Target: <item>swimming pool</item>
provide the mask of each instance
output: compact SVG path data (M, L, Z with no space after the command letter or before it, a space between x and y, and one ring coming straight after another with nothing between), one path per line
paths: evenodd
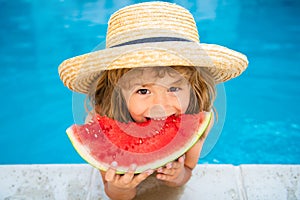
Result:
M241 76L224 84L226 92L226 119L220 138L210 153L198 162L203 163L229 163L233 164L252 163L263 163L300 164L300 119L299 115L300 109L300 72L299 68L300 46L300 37L299 14L300 2L296 0L265 0L261 1L229 0L196 0L192 1L180 0L170 1L190 9L197 22L201 41L207 43L214 43L226 46L243 52L248 56L250 63L248 70ZM1 16L0 20L1 26L0 82L2 97L0 101L1 105L1 133L0 137L1 155L0 164L61 163L80 163L84 162L77 154L71 145L65 133L65 129L74 122L72 112L72 93L63 86L58 77L57 67L64 59L91 51L96 46L103 40L106 32L106 24L110 15L119 8L133 3L144 2L129 0L120 2L114 1L73 1L69 0L41 1L20 0L0 2Z

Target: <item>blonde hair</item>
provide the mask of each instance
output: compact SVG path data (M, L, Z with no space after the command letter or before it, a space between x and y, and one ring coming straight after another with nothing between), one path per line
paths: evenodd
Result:
M122 122L128 122L133 121L130 115L126 104L120 88L118 85L121 77L132 69L122 68L123 69L118 69L103 71L97 82L94 90L89 93L89 98L91 105L97 114L104 115ZM163 77L167 72L168 74L173 73L169 70L175 70L185 78L191 85L189 105L187 109L186 114L193 114L198 113L201 111L211 111L216 94L215 83L213 78L211 74L207 72L205 68L199 68L187 66L172 66L170 67L153 67L156 73L156 77ZM144 68L140 68L141 70Z

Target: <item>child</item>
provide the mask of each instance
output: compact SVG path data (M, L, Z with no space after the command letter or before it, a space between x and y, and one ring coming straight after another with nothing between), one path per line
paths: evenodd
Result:
M215 95L214 81L210 75L198 70L191 66L174 66L172 67L150 67L131 69L118 69L106 71L100 76L96 89L96 92L90 95L91 100L95 105L96 112L101 115L106 115L117 120L126 122L130 121L143 122L149 119L156 120L163 120L168 116L186 113L199 113L200 111L210 111L212 107L212 100ZM209 127L200 141L189 150L186 154L175 161L166 165L166 167L158 169L156 177L170 186L180 186L187 182L191 175L191 171L197 164L206 133L211 129ZM136 186L149 176L154 171L148 171L135 176L133 175L134 167L126 175L116 175L112 165L112 168L105 172L101 171L107 194L113 199L116 198L127 199L135 196L136 190Z
M248 62L244 55L229 49L216 45L200 43L196 25L192 16L187 10L177 5L164 2L147 2L125 7L111 16L108 26L106 49L94 52L66 60L59 68L59 73L62 80L67 87L74 91L88 94L95 112L101 115L105 115L123 122L143 122L149 120L162 120L171 115L177 115L185 113L198 113L202 111L212 111L215 94L215 84L226 81L239 75L246 69ZM174 187L183 185L190 179L193 169L198 162L203 143L212 125L212 122L199 141L181 157L165 166L155 170L150 170L134 175L135 166L134 162L128 172L123 175L115 174L116 162L106 171L101 171L106 194L112 199L131 199L135 197L137 192L137 186L153 173L157 179L169 186Z

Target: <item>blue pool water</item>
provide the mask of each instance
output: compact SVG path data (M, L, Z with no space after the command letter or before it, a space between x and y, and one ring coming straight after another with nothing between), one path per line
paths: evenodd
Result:
M210 153L198 162L202 163L229 163L233 164L254 163L269 163L300 164L300 105L300 72L299 68L300 48L300 30L299 19L300 1L296 0L195 0L191 1L181 0L170 1L181 5L189 9L195 17L202 42L220 44L241 51L247 55L250 62L248 70L241 76L224 84L226 92L226 114L224 127L218 141ZM91 51L104 39L109 16L118 9L126 5L143 1L131 0L121 1L90 1L58 0L44 1L16 0L14 1L0 1L0 43L1 47L0 60L0 89L1 93L0 104L1 108L0 145L0 164L61 163L80 163L84 162L77 154L71 145L65 133L65 129L74 122L72 111L72 92L68 91L59 80L57 67L64 59Z

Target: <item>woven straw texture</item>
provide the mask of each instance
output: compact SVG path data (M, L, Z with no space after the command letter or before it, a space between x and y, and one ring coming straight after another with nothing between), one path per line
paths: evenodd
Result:
M217 83L226 81L239 75L248 67L248 61L246 56L240 53L218 45L200 43L196 24L192 15L187 10L180 6L165 2L148 2L132 5L121 9L113 14L108 23L108 27L106 39L106 49L100 50L75 57L65 60L59 67L59 75L64 84L71 90L82 93L88 93L94 81L96 81L102 71L121 68L126 68L166 66L171 66L178 65L187 66L206 67L212 74ZM125 45L121 45L125 43L146 38L158 38L156 37L165 38L180 38L189 41L161 41L140 43ZM116 47L113 46L120 45Z

